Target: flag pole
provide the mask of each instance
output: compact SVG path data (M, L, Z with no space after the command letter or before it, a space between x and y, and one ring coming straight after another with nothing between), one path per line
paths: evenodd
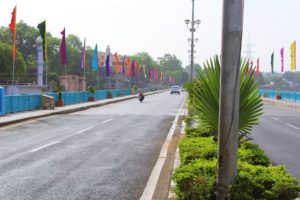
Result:
M65 77L67 74L67 68L66 64L64 65L65 69Z
M15 61L13 57L13 76L12 85L12 89L11 93L12 91L12 97L14 93L13 90L15 78Z
M46 90L48 93L48 65L46 60L45 64L46 68Z
M99 84L99 69L98 68L97 73L98 81L97 79L98 82L98 91L100 89Z

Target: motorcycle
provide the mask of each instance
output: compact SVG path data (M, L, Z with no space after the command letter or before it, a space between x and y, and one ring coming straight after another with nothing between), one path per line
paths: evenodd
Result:
M144 94L143 93L139 93L139 94L138 98L141 103L142 103L142 102L144 99Z

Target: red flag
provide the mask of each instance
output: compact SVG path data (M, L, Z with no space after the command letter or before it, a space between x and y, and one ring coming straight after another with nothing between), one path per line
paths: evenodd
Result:
M256 75L259 76L259 57L257 60L256 71Z
M12 13L10 14L12 14L11 23L9 25L10 28L12 33L13 49L13 60L17 59L16 58L16 5L15 8L14 8Z
M139 63L140 62L136 61L136 70L139 78L140 74L140 68Z

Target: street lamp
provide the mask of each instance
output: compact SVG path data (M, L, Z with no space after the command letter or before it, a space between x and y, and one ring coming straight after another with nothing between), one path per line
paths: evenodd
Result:
M191 83L193 80L193 74L194 62L194 58L193 60L194 54L193 56L194 52L194 33L199 26L201 22L198 18L195 22L194 17L194 0L192 0L192 20L186 19L185 22L187 25L187 26L191 33L191 40L190 38L191 44ZM188 25L191 24L190 26Z

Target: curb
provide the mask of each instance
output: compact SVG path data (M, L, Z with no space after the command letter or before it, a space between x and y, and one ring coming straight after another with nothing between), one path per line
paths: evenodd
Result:
M262 97L263 102L272 104L277 105L283 107L289 108L300 112L300 103L292 102L285 101L281 100L277 100L268 98L264 98Z
M185 103L186 103L186 98L180 107L178 112L173 122L164 144L162 146L159 156L155 165L152 170L152 171L142 195L139 200L149 200L153 199L153 197L157 188L158 181L162 170L168 155L168 150L174 134L177 127L177 123L183 109L182 109Z
M83 105L79 107L67 109L67 105L65 110L50 110L49 113L35 115L17 119L11 119L6 121L0 122L0 127L1 127L21 122L34 119L52 116L54 115L67 114L80 111L85 110L92 108L99 107L106 105L120 102L137 98L138 94L133 94L135 95L131 95L123 97L117 97L113 99L109 99L99 100L99 102L86 102L84 103L89 103L89 105ZM146 96L164 92L170 90L168 89L164 90L161 90L153 92L149 92L144 94ZM74 104L68 106L71 106L80 105L80 102L79 104ZM19 113L15 113L11 115L18 114ZM40 111L42 110L38 110L36 111Z

